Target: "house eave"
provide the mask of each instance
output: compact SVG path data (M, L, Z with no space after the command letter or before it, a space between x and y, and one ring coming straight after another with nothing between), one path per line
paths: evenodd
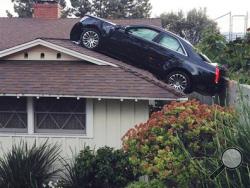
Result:
M63 95L57 94L59 95L49 94L14 94L0 93L0 96L4 96L15 97L19 98L22 97L34 97L38 98L43 97L53 97L58 98L58 99L63 97L66 98L75 98L79 99L81 98L92 99L96 99L100 100L105 99L109 99L122 100L120 101L127 100L132 100L139 101L144 100L148 101L152 100L163 101L186 101L189 99L186 97L178 97L174 98L162 97L137 97L129 96L125 97L119 96L100 96L76 95Z

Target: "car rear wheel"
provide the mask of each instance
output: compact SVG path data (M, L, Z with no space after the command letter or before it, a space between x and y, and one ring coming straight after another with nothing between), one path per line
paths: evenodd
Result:
M81 44L85 47L89 49L97 49L99 47L100 43L100 36L99 32L95 29L89 28L90 29L85 29L82 34L81 39Z
M185 73L181 71L174 71L170 73L169 73L167 77L167 80L166 80L169 85L174 88L178 90L186 93L190 93L191 91L191 81L189 76Z

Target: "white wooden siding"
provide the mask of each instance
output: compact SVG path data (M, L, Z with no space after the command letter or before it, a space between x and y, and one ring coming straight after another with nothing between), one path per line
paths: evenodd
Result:
M136 102L133 100L126 100L122 101L118 100L94 100L93 103L93 138L69 137L50 137L48 141L50 143L56 143L61 145L62 155L67 158L71 158L72 154L75 154L86 145L90 146L93 148L98 148L105 145L117 148L121 148L121 138L126 132L129 128L134 127L135 124L147 121L149 113L148 101L140 101ZM12 135L14 136L7 135L9 136L1 136L0 139L0 154L10 149L11 149L12 144L17 143L17 144L21 141L27 141L31 145L36 141L38 144L46 141L47 137L39 135L32 135L24 136Z

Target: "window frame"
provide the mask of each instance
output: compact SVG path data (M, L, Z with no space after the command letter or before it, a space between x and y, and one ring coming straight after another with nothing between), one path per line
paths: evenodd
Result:
M125 30L125 31L128 35L136 38L147 42L156 43L156 41L159 37L161 34L161 32L159 30L152 28L140 26L128 26L130 27L126 27ZM131 34L129 31L131 29L146 29L154 31L158 33L153 39L154 40L147 40L144 38L140 37L136 35Z
M185 48L180 40L181 39L179 39L173 35L163 32L161 32L161 33L155 42L155 43L163 48L165 48L174 52L182 55L187 57L188 55L188 54ZM160 41L164 36L168 36L173 38L177 40L177 41L180 45L180 46L182 49L184 53L179 52L167 47L162 45L159 43Z
M26 97L27 115L27 128L25 129L25 133L24 131L20 132L14 132L15 128L8 130L4 131L0 131L0 136L13 136L34 137L38 137L59 138L64 138L68 137L73 138L84 138L91 139L94 137L94 133L93 110L93 99L84 99L86 100L85 105L86 120L85 121L85 133L79 133L79 134L67 132L56 132L50 131L50 133L45 132L47 133L37 132L35 130L35 120L34 101L35 97ZM50 129L48 130L52 130L54 129ZM77 100L77 98L74 99Z
M26 133L28 129L28 123L27 119L25 120L27 121L23 123L26 123L26 127L22 128L12 127L14 128L0 128L0 133L14 133L12 134L19 133ZM27 100L26 98L23 102L25 102L26 102L26 104L24 103L25 107L25 109L21 110L1 110L0 108L0 113L8 113L13 114L11 115L12 117L14 113L15 114L22 114L26 116L26 119L28 116L27 103ZM14 98L16 97L6 96L2 96L5 97L15 99L17 101L21 99ZM8 121L7 122L8 124Z
M76 98L70 98L73 100L78 101L83 100L81 101L83 105L82 108L82 112L74 112L70 111L66 112L60 111L62 112L54 111L50 111L50 112L38 110L38 112L35 108L36 102L42 99L37 99L33 100L34 108L34 129L35 133L42 133L61 134L86 134L86 123L87 125L86 119L87 115L86 110L86 99L81 99L77 100ZM84 129L64 129L60 128L56 129L42 128L37 127L39 126L41 122L38 122L37 115L39 115L40 114L53 114L62 115L64 114L68 116L69 114L76 115L74 114L83 115L85 116L84 126ZM58 99L54 98L50 98L54 100L53 102L59 101L67 98ZM49 97L45 97L45 101L47 98ZM54 121L56 121L54 118ZM53 117L53 115L51 116ZM55 122L57 123L59 122Z

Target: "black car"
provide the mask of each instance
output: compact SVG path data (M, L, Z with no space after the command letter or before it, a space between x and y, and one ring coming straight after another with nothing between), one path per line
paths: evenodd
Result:
M87 48L101 51L141 68L146 69L153 73L157 77L177 89L188 93L195 91L207 95L213 95L221 91L225 82L224 77L225 73L224 69L213 63L204 55L196 52L193 46L186 40L172 33L157 27L141 25L132 25L124 27L96 17L87 15L74 25L71 31L70 38L73 41L77 42Z

